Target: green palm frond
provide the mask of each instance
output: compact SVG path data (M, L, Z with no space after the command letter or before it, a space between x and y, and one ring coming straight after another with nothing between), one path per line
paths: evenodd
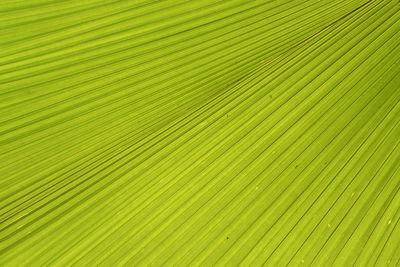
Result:
M6 1L0 3L0 264L7 266L65 265L194 266L283 266L287 265L340 266L400 265L400 259L400 92L400 1L335 0L307 1L296 0L268 1L219 0L187 1L46 0Z

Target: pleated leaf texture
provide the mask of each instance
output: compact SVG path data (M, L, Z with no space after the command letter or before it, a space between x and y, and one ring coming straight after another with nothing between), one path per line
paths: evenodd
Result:
M322 0L318 1L286 0L117 1L113 0L5 0L0 2L0 266L262 266L376 266L400 266L400 2L396 0Z

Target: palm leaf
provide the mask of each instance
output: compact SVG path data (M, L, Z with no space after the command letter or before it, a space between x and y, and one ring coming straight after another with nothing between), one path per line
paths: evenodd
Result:
M0 264L5 265L129 265L138 266L237 265L249 266L268 265L400 265L400 230L397 226L400 214L400 44L400 6L398 1L337 1L241 1L237 0L177 1L74 1L31 0L27 1L3 1L0 5L0 178Z

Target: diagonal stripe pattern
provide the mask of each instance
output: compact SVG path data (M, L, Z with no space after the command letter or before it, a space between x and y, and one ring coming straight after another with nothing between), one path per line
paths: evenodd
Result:
M400 3L394 0L276 1L209 0L199 1L30 0L0 2L0 263L7 266L34 265L224 266L294 265L337 266L400 265L400 257L400 136Z

